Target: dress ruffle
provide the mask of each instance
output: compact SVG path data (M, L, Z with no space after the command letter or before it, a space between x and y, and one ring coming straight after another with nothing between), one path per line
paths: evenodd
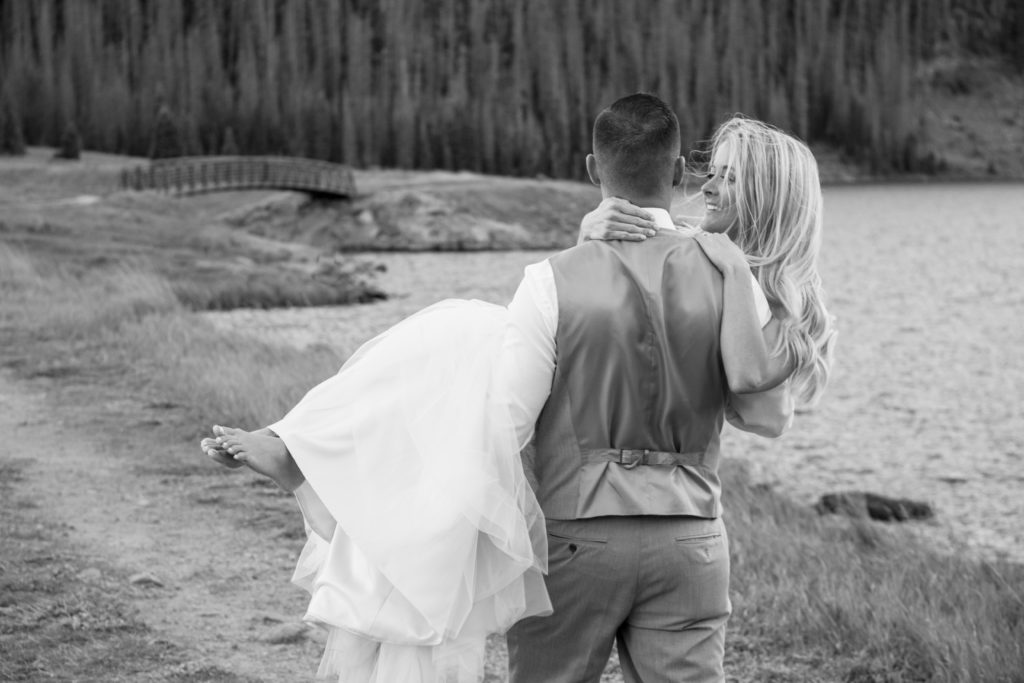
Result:
M504 632L519 619L552 611L541 574L546 571L546 538L542 513L522 470L516 433L496 370L509 317L505 308L478 301L445 300L411 317L362 346L336 375L311 390L283 419L269 427L282 438L308 481L339 525L329 542L311 532L292 579L312 594L306 619L328 626L330 633L319 673L344 682L476 682L481 676L486 635Z

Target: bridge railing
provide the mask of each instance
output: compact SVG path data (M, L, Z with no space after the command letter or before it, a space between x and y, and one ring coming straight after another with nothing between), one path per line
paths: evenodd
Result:
M297 190L348 197L355 195L356 191L353 175L349 167L319 160L291 157L248 157L242 156L216 157L204 156L200 157L183 157L155 160L148 165L126 169L122 172L121 185L123 189L140 190L154 190L178 194L188 194L213 191L273 188Z

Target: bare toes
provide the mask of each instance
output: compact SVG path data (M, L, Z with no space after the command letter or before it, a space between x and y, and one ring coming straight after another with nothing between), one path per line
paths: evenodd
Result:
M213 425L213 433L219 437L233 437L239 435L237 434L243 430L240 430L235 428L227 427L220 425Z

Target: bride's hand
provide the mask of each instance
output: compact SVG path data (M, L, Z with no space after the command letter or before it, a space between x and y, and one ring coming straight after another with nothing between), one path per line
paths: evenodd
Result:
M697 242L705 254L715 267L724 275L730 272L744 271L749 272L749 264L743 251L737 246L723 233L713 233L701 232L696 235Z
M655 234L656 226L649 213L620 198L611 197L605 199L592 211L585 215L581 222L578 244L588 240L616 240L641 241Z

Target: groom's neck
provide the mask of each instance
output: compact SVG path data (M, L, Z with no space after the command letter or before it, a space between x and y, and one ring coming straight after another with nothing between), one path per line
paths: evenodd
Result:
M602 195L605 199L613 197L624 199L639 207L660 208L670 212L673 196L671 188L667 191L658 191L647 193L639 193L635 191L620 191L612 187L606 185L602 185Z

